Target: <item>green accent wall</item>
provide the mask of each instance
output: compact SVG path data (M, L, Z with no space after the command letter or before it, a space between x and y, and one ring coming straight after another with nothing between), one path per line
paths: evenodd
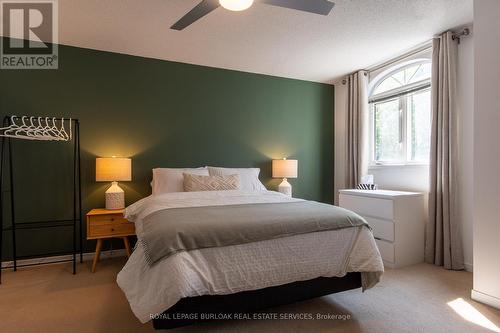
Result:
M133 181L120 183L126 194L127 205L150 194L151 169L155 167L195 167L207 165L233 167L261 167L261 181L270 189L275 189L279 181L271 178L271 159L287 157L299 159L299 178L290 180L296 197L332 203L333 191L333 131L334 89L332 85L199 66L65 46L59 46L59 70L0 70L0 115L34 115L79 118L81 126L83 216L90 209L104 206L104 193L109 183L95 183L95 157L113 155L131 157L133 165ZM19 222L38 220L72 218L71 144L59 142L30 142L17 140L13 143L15 182L16 214ZM43 230L19 231L18 240L19 255L31 256L71 249L70 228L60 227ZM4 234L4 258L10 258L10 234ZM86 250L93 251L95 242L85 242ZM113 246L121 247L120 241Z

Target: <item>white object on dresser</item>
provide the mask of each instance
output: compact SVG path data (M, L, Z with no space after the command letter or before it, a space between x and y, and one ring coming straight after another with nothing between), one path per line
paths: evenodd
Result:
M380 190L340 190L339 206L353 211L364 217L372 228L374 236L385 266L395 268L419 263L424 261L425 229L424 206L424 197L422 193Z

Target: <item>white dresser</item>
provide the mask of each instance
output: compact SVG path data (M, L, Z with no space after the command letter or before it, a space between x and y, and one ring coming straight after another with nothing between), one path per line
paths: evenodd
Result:
M364 217L373 229L373 233L385 266L395 268L419 263L424 261L425 224L424 211L424 197L422 193L379 190L340 190L339 202L340 206L355 212Z

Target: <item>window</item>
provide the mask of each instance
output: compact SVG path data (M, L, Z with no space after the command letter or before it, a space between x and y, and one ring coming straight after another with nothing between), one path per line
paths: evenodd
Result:
M373 165L396 164L428 164L430 147L431 101L430 89L431 63L427 60L420 60L395 69L384 72L379 78L375 80L370 98L371 140L371 159Z

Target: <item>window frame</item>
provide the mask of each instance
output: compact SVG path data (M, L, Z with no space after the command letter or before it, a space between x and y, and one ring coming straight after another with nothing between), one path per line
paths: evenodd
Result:
M431 78L422 80L386 91L375 95L373 93L384 80L399 72L419 64L431 64L431 59L420 59L422 60L410 62L402 66L398 66L392 70L386 72L376 80L375 84L372 86L369 99L369 146L370 154L369 167L373 168L389 166L428 166L430 162L412 161L407 154L409 154L408 147L410 138L407 136L411 134L409 130L408 113L408 99L409 95L430 90L431 86ZM400 137L402 138L400 159L393 161L379 161L375 160L375 144L376 140L375 113L375 108L377 103L389 101L399 99L400 123Z

